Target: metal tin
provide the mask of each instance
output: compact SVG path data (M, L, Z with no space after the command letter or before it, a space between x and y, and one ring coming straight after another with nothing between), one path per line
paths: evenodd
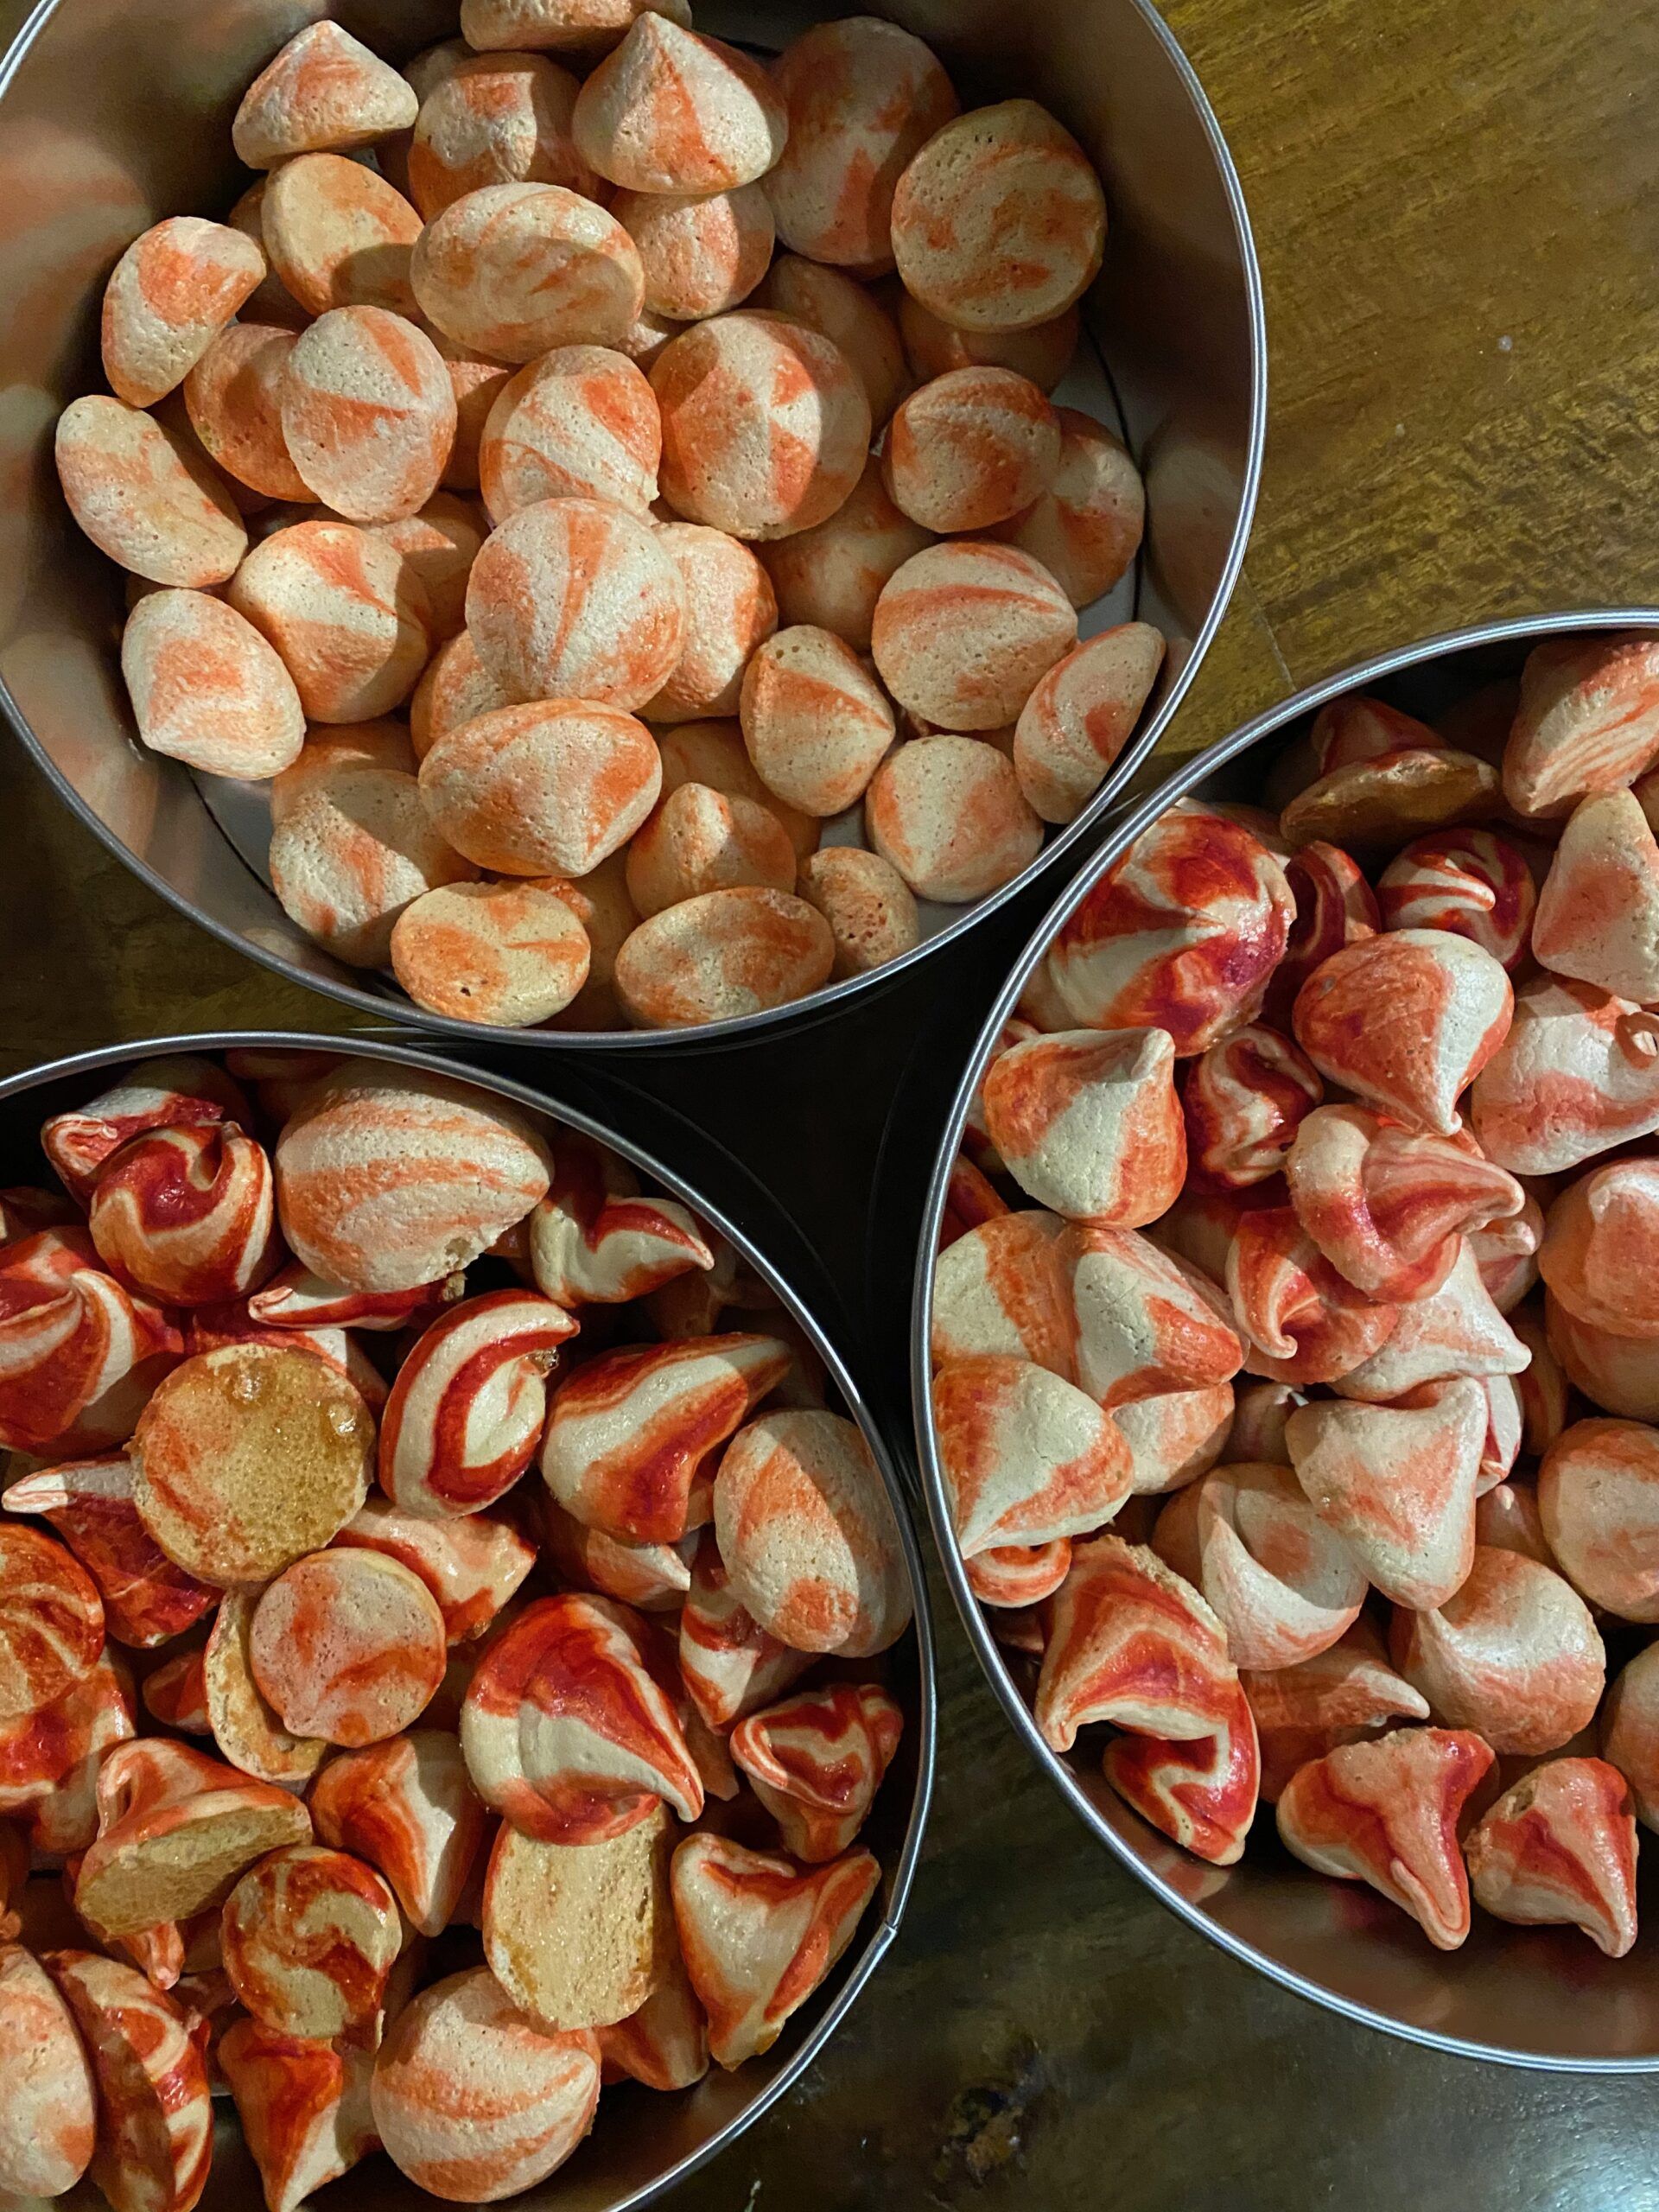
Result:
M38 1159L37 1130L46 1114L83 1102L106 1078L134 1062L159 1054L285 1048L395 1065L470 1084L605 1143L724 1235L773 1291L823 1360L830 1382L868 1440L895 1508L914 1607L914 1634L895 1648L890 1688L905 1710L906 1732L861 1839L879 1855L884 1876L880 1917L769 2051L730 2075L715 2069L687 2093L607 2091L592 2135L554 2178L514 2200L538 2212L629 2212L654 2202L730 2145L794 2083L833 2037L893 1941L920 1856L933 1779L936 1724L935 1662L923 1561L887 1446L843 1359L810 1306L747 1232L672 1167L590 1113L550 1100L528 1086L435 1054L378 1040L276 1030L158 1037L84 1052L0 1080L0 1149L9 1179L51 1173ZM258 2197L258 2182L233 2120L221 2109L204 2212L236 2212ZM386 2212L404 2212L432 2201L384 2161L353 2171L349 2201Z
M264 831L233 785L213 796L178 764L144 753L135 741L116 659L122 608L118 578L69 523L51 468L51 430L61 404L96 384L98 308L106 272L130 238L166 213L225 208L246 181L231 158L228 121L245 84L300 22L327 13L397 58L454 30L453 0L224 0L207 12L189 0L41 0L0 66L0 295L10 302L0 425L0 472L12 491L0 516L0 706L62 799L155 891L213 934L279 973L369 1015L395 1014L461 1043L502 1034L414 1009L391 982L338 963L284 916L258 870ZM1255 499L1265 425L1266 349L1259 270L1236 174L1197 76L1148 0L1098 0L1085 12L1043 0L1020 8L899 0L887 12L934 44L969 99L1028 91L1069 124L1103 172L1113 214L1105 267L1085 306L1106 357L1084 405L1117 416L1147 479L1149 536L1132 583L1099 604L1089 627L1140 613L1165 630L1172 646L1156 709L1087 810L1053 839L1024 876L967 909L931 909L931 936L904 959L769 1012L675 1033L523 1030L514 1039L553 1051L684 1049L748 1038L818 1017L882 988L1079 849L1167 723L1219 624L1239 569ZM760 48L777 48L817 16L802 0L715 0L703 27Z
M933 1266L949 1179L969 1107L1004 1023L1058 927L1124 850L1176 800L1187 796L1258 799L1274 758L1327 701L1361 687L1426 718L1484 681L1516 672L1530 645L1550 633L1659 626L1659 607L1592 609L1478 626L1374 658L1307 689L1187 761L1158 789L1121 809L1099 853L1051 911L1020 958L984 1024L948 1112L927 1191L916 1253L911 1335L911 1383L916 1440L927 1504L946 1578L983 1670L1014 1729L1063 1798L1114 1855L1193 1929L1288 1989L1354 2019L1446 2051L1515 2064L1589 2073L1659 2072L1659 1985L1639 1959L1606 1960L1576 1929L1512 1927L1478 1912L1468 1943L1451 1955L1437 1952L1398 1910L1359 1885L1330 1879L1299 1865L1259 1821L1242 1863L1223 1870L1184 1853L1114 1796L1095 1764L1057 1756L1044 1742L969 1586L954 1542L931 1421L929 1352ZM1644 1909L1659 1912L1659 1891L1643 1883Z

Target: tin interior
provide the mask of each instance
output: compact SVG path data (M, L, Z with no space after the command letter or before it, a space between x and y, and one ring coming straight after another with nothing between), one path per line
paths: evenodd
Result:
M513 2200L538 2212L623 2212L652 2201L728 2143L791 2085L836 2031L887 1948L904 1909L919 1853L931 1787L936 1728L931 1632L921 1559L883 1438L836 1350L799 1294L754 1241L766 1217L746 1204L744 1230L665 1162L585 1112L507 1080L398 1046L289 1033L243 1033L156 1039L82 1055L0 1082L0 1156L6 1181L54 1181L38 1149L37 1129L48 1114L85 1103L133 1062L168 1052L217 1052L237 1047L325 1051L368 1060L393 1061L493 1091L532 1113L556 1142L559 1126L576 1128L622 1153L641 1173L692 1207L739 1249L811 1340L827 1368L831 1395L862 1427L894 1503L915 1611L914 1630L887 1657L889 1689L905 1711L906 1730L861 1838L882 1862L883 1886L845 1958L769 2051L730 2075L715 2068L689 2092L663 2094L624 2081L604 2090L593 2133L555 2177ZM241 2212L261 2201L258 2178L227 2102L221 2102L204 2212ZM372 2212L404 2212L433 2201L377 2155L307 2201ZM64 2202L92 2212L103 2198L86 2182Z
M1624 1961L1609 1961L1576 1929L1513 1927L1477 1910L1469 1941L1454 1954L1438 1953L1408 1916L1363 1885L1331 1879L1297 1863L1277 1840L1271 1807L1260 1808L1243 1862L1227 1870L1211 1866L1178 1848L1116 1796L1100 1774L1098 1737L1065 1758L1044 1745L1031 1718L1028 1696L968 1586L951 1535L931 1423L929 1389L931 1280L947 1181L969 1104L1006 1019L1057 929L1105 870L1172 801L1186 795L1260 802L1275 762L1305 734L1325 701L1360 688L1426 719L1490 680L1515 674L1538 638L1563 631L1659 627L1659 607L1584 610L1452 633L1381 658L1328 679L1193 758L1169 783L1123 803L1096 859L1064 894L1020 957L967 1063L935 1160L917 1249L912 1316L911 1381L918 1455L931 1519L948 1580L981 1663L1017 1732L1073 1809L1122 1861L1194 1928L1289 1988L1355 2018L1440 2049L1520 2064L1609 2072L1659 2070L1659 1980L1653 1952L1659 1917L1659 1851L1646 1831L1640 1832L1639 1909L1649 1930Z
M120 578L68 521L51 466L52 425L68 398L99 387L98 308L108 270L130 239L166 213L226 210L248 180L230 153L229 123L240 92L270 54L306 22L330 13L394 60L455 30L454 0L41 0L0 71L0 296L7 300L0 433L0 702L65 800L164 897L250 956L366 1013L398 1013L460 1040L480 1031L413 1009L390 980L343 967L283 915L260 873L262 803L221 785L213 804L180 764L147 754L136 744L116 656L123 613ZM1020 880L1052 867L1095 829L1110 798L1166 723L1219 620L1234 582L1254 504L1265 414L1265 353L1258 272L1236 176L1202 90L1148 0L1096 0L1085 15L1052 0L1009 8L904 0L887 11L934 44L970 101L1026 92L1048 104L1077 134L1102 172L1112 214L1107 261L1085 309L1109 383L1096 371L1082 404L1118 416L1147 479L1148 541L1134 579L1088 626L1136 611L1166 632L1172 647L1156 702L1107 789ZM517 1032L530 1045L569 1049L696 1046L788 1026L886 984L1018 891L1015 883L968 908L935 910L928 939L904 960L770 1013L677 1033ZM705 28L766 51L817 18L804 6L721 0L698 16Z

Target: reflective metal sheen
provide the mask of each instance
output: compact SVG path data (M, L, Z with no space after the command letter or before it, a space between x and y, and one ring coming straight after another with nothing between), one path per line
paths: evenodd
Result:
M730 2144L795 2082L836 2033L893 1942L915 1876L929 1806L934 1768L936 1713L932 1634L923 1562L887 1445L841 1355L799 1294L750 1235L667 1163L588 1114L495 1074L397 1044L294 1032L232 1032L150 1039L67 1058L0 1081L0 1157L6 1181L54 1181L38 1149L37 1129L48 1114L79 1104L135 1063L158 1054L243 1049L317 1051L465 1081L553 1124L574 1128L610 1147L726 1236L773 1292L823 1361L831 1386L867 1438L894 1506L914 1607L914 1634L893 1649L888 1688L905 1710L906 1731L861 1838L881 1860L880 1906L823 1989L791 2021L772 2050L729 2075L716 2067L688 2093L662 2094L625 2082L604 2091L593 2133L556 2176L513 2200L533 2212L632 2212L656 2200ZM221 2101L203 2212L243 2212L260 2201L260 2183L229 2105ZM372 2158L315 2198L359 2212L410 2212L434 2202L382 2157ZM71 2207L103 2205L99 2194L88 2181L62 2202Z
M455 29L454 0L41 0L0 67L0 706L67 804L163 898L250 957L365 1014L400 1016L461 1042L495 1035L413 1008L390 980L344 967L303 934L219 828L190 773L137 745L116 657L123 613L120 577L74 530L59 494L52 463L52 427L67 400L100 385L97 325L105 278L130 238L167 213L225 211L249 180L230 153L229 124L240 92L269 56L303 23L330 14L396 60ZM1015 89L1046 102L1076 133L1103 174L1112 219L1105 265L1085 307L1148 488L1148 540L1133 587L1103 619L1124 620L1130 602L1172 640L1156 707L1100 795L1018 880L969 908L929 910L930 937L903 960L768 1013L677 1033L518 1031L514 1039L553 1051L685 1049L789 1027L884 987L1096 833L1109 804L1165 727L1219 623L1236 576L1255 503L1265 423L1266 351L1259 272L1236 172L1197 77L1148 0L1093 0L1085 10L1047 0L993 7L989 1L899 0L887 12L934 44L969 101L1001 99ZM820 14L796 1L717 0L698 20L725 36L775 49Z
M1183 765L1175 776L1120 806L1099 851L1052 909L1016 963L975 1045L946 1119L928 1192L915 1262L910 1378L917 1445L929 1511L946 1578L983 1670L1017 1733L1069 1805L1108 1848L1188 1924L1285 1986L1350 2018L1447 2051L1522 2065L1588 2072L1659 2072L1659 1983L1650 1952L1659 1919L1659 1872L1645 1831L1640 1896L1649 1933L1624 1961L1609 1961L1576 1929L1509 1926L1477 1910L1471 1937L1457 1953L1440 1954L1406 1915L1362 1885L1328 1878L1295 1862L1278 1841L1269 1808L1260 1814L1242 1863L1217 1869L1181 1851L1128 1808L1105 1785L1095 1751L1059 1757L1046 1745L965 1577L952 1535L931 1412L929 1349L933 1268L949 1179L968 1111L1006 1020L1058 927L1130 844L1175 801L1188 795L1260 802L1273 764L1326 701L1361 687L1426 718L1485 681L1514 673L1541 637L1576 630L1659 627L1659 607L1591 609L1487 625L1439 636L1343 671L1262 715Z

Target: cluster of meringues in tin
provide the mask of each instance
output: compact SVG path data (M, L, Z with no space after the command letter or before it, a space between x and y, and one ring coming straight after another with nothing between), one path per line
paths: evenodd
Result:
M191 2212L209 2174L214 2085L229 2088L272 2212L286 2212L377 2147L433 2196L487 2202L544 2180L587 2135L607 2082L676 2092L766 2050L838 1962L881 1885L882 1863L858 1839L905 1728L885 1658L911 1623L910 1573L880 1472L860 1428L826 1402L823 1363L767 1287L683 1205L651 1192L607 1148L464 1084L378 1060L252 1051L143 1063L41 1131L57 1185L0 1189L0 1445L13 1455L0 1539L0 2191L50 2198L90 2174L118 2212Z
M1104 423L1050 400L1077 349L1077 301L1102 265L1107 207L1085 153L1045 108L1021 98L964 113L945 69L917 37L870 16L813 26L769 67L690 29L689 8L467 0L462 34L397 71L329 20L302 30L249 88L232 137L257 180L221 220L174 215L137 238L112 273L103 308L104 393L74 399L57 426L57 469L75 521L130 580L121 660L141 741L203 774L268 786L270 885L288 917L347 967L386 972L426 1011L494 1027L668 1028L758 1014L902 957L921 940L924 904L957 908L1011 882L1090 800L1133 730L1163 662L1162 635L1135 621L1078 644L1078 613L1118 583L1140 547L1145 499L1135 461Z
M1290 1852L1327 1875L1370 1883L1447 1950L1465 1940L1474 1903L1503 1920L1573 1924L1615 1958L1636 1941L1637 1822L1659 1823L1659 1160L1645 1147L1659 1120L1659 639L1578 634L1540 644L1518 680L1483 688L1428 726L1376 697L1349 696L1325 707L1277 776L1282 809L1182 799L1108 868L1058 930L985 1070L950 1187L932 1290L933 1434L965 1573L1053 1751L1100 1763L1113 1789L1179 1845L1223 1866L1239 1859L1262 1800Z

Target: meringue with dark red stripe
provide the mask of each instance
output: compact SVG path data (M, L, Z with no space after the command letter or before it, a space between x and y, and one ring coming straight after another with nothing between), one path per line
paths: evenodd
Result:
M711 1517L712 1457L791 1367L790 1349L778 1338L759 1334L734 1334L620 1350L601 1355L577 1370L553 1392L540 1458L541 1474L554 1498L579 1521L627 1542L674 1542Z
M598 1842L625 1833L665 1800L688 1822L702 1811L704 1790L671 1702L646 1661L650 1631L645 1623L615 1601L577 1592L535 1601L484 1653L466 1696L460 1732L469 1773L480 1796L525 1833L549 1842Z
M563 1309L547 1299L509 1288L451 1306L427 1327L398 1370L379 1428L378 1477L382 1490L404 1510L432 1516L469 1513L496 1502L519 1478L535 1454L546 1417L546 1382L561 1344L575 1333L577 1325Z
M264 1148L233 1124L162 1128L131 1139L105 1162L92 1195L89 1226L95 1247L111 1272L140 1291L169 1305L195 1306L238 1299L255 1289L280 1258L271 1166Z
M762 1805L777 1821L787 1851L809 1864L823 1864L847 1850L857 1837L903 1732L903 1713L893 1699L877 1684L841 1682L798 1693L785 1702L752 1715L733 1730L732 1758L748 1777Z

